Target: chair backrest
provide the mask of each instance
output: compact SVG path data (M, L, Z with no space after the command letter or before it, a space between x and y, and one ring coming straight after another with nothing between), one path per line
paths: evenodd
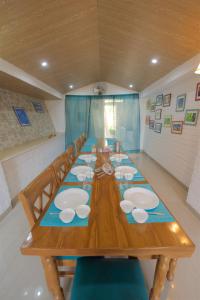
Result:
M85 142L86 140L85 134L83 132L80 137L81 139L81 145L82 147Z
M76 155L80 152L82 145L81 137L78 138L78 139L74 141L76 153Z
M23 190L19 193L18 197L20 201L21 201L31 227L33 227L37 220L40 216L44 210L46 206L54 197L58 188L58 183L55 176L54 170L52 166L51 166L46 169L38 176Z
M55 159L52 164L55 174L58 184L60 185L61 181L62 182L66 175L69 170L70 166L70 164L67 158L68 158L67 153L65 152Z
M72 165L75 159L74 152L74 147L73 146L69 146L66 151L67 159L70 165Z

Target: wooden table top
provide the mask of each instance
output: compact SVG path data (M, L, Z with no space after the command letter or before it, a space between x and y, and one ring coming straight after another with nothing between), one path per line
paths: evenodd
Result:
M100 179L94 178L91 200L91 212L89 218L89 223L87 227L45 227L39 226L40 218L31 231L21 247L21 253L27 255L50 256L62 256L66 255L73 256L130 256L143 257L157 255L162 255L174 258L191 256L195 248L195 246L178 223L179 222L163 223L129 224L119 205L120 197L118 186L115 180L114 176L105 176ZM99 154L97 161L97 166L101 165L105 155Z

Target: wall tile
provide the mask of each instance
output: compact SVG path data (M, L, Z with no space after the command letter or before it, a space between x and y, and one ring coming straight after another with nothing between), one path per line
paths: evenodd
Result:
M55 132L55 130L45 105L45 102L28 96L16 93L6 90L0 89L0 151L4 149L8 148L34 140L41 137L46 137ZM19 123L12 108L13 106L26 108L25 109L31 123L31 126L22 127ZM36 113L32 104L32 100L42 103L45 111L44 113Z

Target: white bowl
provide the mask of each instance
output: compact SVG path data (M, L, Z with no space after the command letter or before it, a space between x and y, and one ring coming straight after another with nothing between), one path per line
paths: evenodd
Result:
M120 172L122 175L123 177L126 173L130 173L134 175L135 174L138 172L137 169L131 166L123 165L124 166L120 166L115 168L115 172Z
M94 172L92 171L90 171L86 173L87 178L92 179L94 176Z
M74 209L70 208L68 208L66 209L61 211L59 215L59 219L60 218L62 222L67 223L73 222L71 221L73 220L75 216L75 212Z
M120 206L123 212L127 214L131 212L133 209L133 203L127 200L123 200L120 202Z
M125 173L124 176L126 180L132 180L134 176L134 174L132 173Z
M89 206L87 205L81 205L76 208L76 213L78 217L82 219L87 218L91 210Z
M115 176L117 179L121 179L122 177L120 172L115 172Z
M86 178L86 174L80 174L82 173L78 174L77 175L77 179L80 181L84 181Z
M90 158L86 158L85 161L87 163L89 163L93 160Z
M147 221L148 217L149 216L147 212L143 209L135 208L137 209L133 209L132 214L133 217L137 223L145 223Z

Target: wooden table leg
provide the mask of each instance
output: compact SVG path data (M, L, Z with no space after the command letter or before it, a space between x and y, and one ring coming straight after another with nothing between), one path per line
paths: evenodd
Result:
M169 281L173 281L174 277L175 270L177 263L177 259L175 258L173 259L171 259L169 263L169 269L167 273L167 280Z
M53 299L56 300L64 300L64 297L62 289L61 290L59 279L58 272L55 260L53 257L41 257L41 260L44 268L45 274L46 279L49 291L53 294Z
M152 300L160 300L160 296L163 289L166 278L167 270L168 272L169 266L170 258L164 256L160 256L158 259L155 272L153 286L152 290L151 290L149 299Z

